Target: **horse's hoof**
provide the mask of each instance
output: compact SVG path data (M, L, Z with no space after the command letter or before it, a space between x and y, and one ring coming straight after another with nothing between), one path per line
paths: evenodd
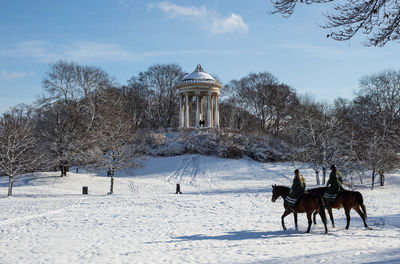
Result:
M283 230L287 230L287 228L285 227L283 227Z

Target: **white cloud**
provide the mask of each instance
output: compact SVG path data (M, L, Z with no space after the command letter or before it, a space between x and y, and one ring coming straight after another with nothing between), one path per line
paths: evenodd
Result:
M26 72L8 71L1 71L0 74L1 79L8 80L12 80L25 78L26 77L35 75L35 72Z
M101 43L87 42L74 42L67 44L54 44L47 41L28 41L26 42L21 42L16 44L14 48L10 49L0 49L0 57L23 58L46 63L53 62L60 59L79 61L89 61L104 60L123 61L135 59L135 55L119 45Z
M237 32L244 33L248 31L248 26L240 15L233 13L229 16L224 17L221 14L214 10L210 10L203 6L199 7L189 6L179 6L173 3L167 2L162 2L158 3L154 3L149 5L150 9L154 8L158 8L169 16L173 18L177 17L181 17L192 21L199 25L204 29L212 32L217 34L228 33L232 33Z
M203 17L207 15L207 10L204 6L198 7L187 7L179 6L175 4L168 2L161 2L154 5L163 11L173 17L185 16L192 17Z
M109 44L98 43L86 42L77 42L63 49L63 53L61 57L70 60L83 61L88 60L92 60L103 59L117 61L126 60L130 60L135 58L134 54L133 54L122 47L117 45Z
M229 56L243 54L262 55L268 53L264 50L246 50L242 49L238 50L223 49L209 50L211 49L198 50L192 49L194 50L161 50L144 52L137 56L150 57L172 56L181 55L194 55L192 54L199 55L231 55Z
M0 49L0 56L7 57L18 58L16 57L29 58L36 60L43 61L47 62L51 60L57 55L49 49L47 41L40 41L35 40L22 42L17 43L14 48L6 49Z
M243 18L239 15L232 13L230 17L224 18L225 19L214 20L212 26L212 31L216 33L223 33L227 32L232 33L236 31L243 32L247 32L248 28L247 24L244 23Z
M148 57L156 57L180 55L191 54L218 55L256 54L264 54L266 51L254 50L229 50L225 49L221 50L200 49L178 50L152 50L139 52L135 52L122 46L113 44L79 41L66 44L59 44L46 41L28 41L14 44L12 49L0 49L0 57L25 60L46 63L51 63L61 59L69 61L74 61L81 63L104 61L127 62L139 60ZM0 72L0 77L4 79L11 79L22 78L21 74L8 72Z

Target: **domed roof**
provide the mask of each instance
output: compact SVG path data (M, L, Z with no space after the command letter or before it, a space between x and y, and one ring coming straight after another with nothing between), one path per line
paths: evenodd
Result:
M184 78L178 83L218 83L211 75L204 71L200 64L198 64L195 70L191 73L184 76Z

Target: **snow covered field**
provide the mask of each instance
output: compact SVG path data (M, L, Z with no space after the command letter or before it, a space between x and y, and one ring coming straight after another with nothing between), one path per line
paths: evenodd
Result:
M291 185L294 167L287 163L259 163L249 159L234 160L196 155L185 155L173 157L146 159L143 168L117 173L114 190L116 195L105 195L109 190L109 178L103 175L94 175L81 170L77 173L70 173L67 178L58 178L59 172L42 173L36 178L25 178L15 185L13 197L7 198L7 177L0 177L0 263L400 263L400 175L389 175L385 187L372 190L366 187L357 189L363 194L368 214L368 223L374 230L365 230L360 217L353 212L349 231L345 229L345 219L343 211L334 210L336 229L328 223L329 233L325 235L321 222L312 228L310 234L305 234L307 223L305 214L299 215L299 231L295 231L292 214L286 218L287 231L282 231L280 217L283 212L282 198L275 203L271 203L271 184ZM315 178L312 171L300 168L307 181L308 187L315 186ZM182 195L175 195L175 183L181 183ZM89 195L82 195L82 186L89 186Z

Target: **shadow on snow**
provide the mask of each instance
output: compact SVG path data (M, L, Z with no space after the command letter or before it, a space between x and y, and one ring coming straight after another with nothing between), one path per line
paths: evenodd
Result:
M228 232L222 235L211 236L207 235L198 234L187 236L172 237L174 239L183 241L189 241L210 240L237 240L260 239L268 239L278 237L293 237L304 236L304 232L293 230L288 230L284 231L282 230L278 231L260 232L248 230L244 230L242 231L238 231Z
M203 195L208 195L227 194L269 194L272 192L272 188L266 187L261 187L259 188L251 188L231 189L218 189L202 191L185 192L185 194L189 194L196 195L200 194Z
M59 176L51 175L46 176L40 175L40 176L33 174L28 174L24 175L20 175L16 176L12 187L16 187L27 186L27 185L32 186L47 185L48 183L47 179L55 179L62 178L58 175ZM9 177L7 176L3 176L1 177L0 178L0 187L8 187L9 183Z

